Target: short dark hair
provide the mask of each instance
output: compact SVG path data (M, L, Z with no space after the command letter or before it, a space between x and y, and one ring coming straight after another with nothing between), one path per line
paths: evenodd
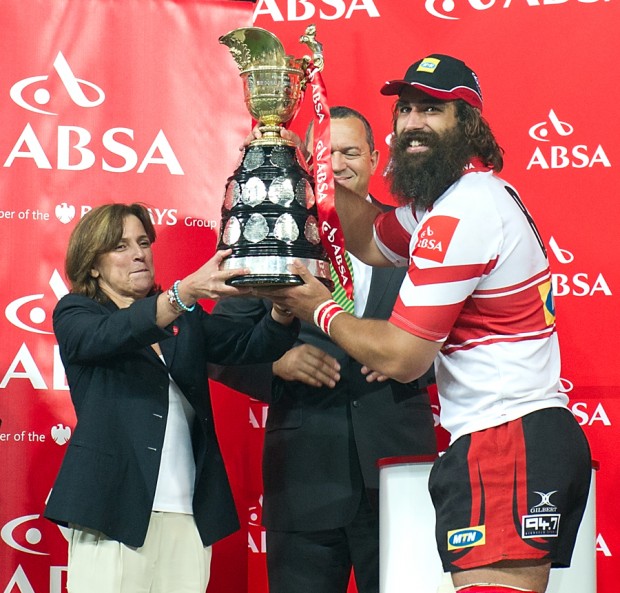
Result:
M70 237L65 260L65 274L71 285L71 293L80 294L101 302L109 300L99 288L98 280L92 277L91 271L100 255L112 251L118 244L122 237L124 221L128 216L133 215L140 220L151 243L155 242L156 232L147 207L139 203L128 204L110 203L90 210L78 223L72 232Z
M330 119L343 119L354 118L360 120L364 126L366 139L371 152L374 152L375 148L375 143L373 131L367 119L358 111L352 108L345 106L332 106L330 109ZM308 144L311 132L313 128L313 120L307 128L305 140L306 145Z

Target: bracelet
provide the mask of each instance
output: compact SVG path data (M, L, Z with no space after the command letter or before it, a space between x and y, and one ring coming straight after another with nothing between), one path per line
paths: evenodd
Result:
M171 286L167 291L167 297L170 304L176 313L180 314L184 313L184 310L182 309L177 301L173 290Z
M174 297L175 303L183 312L192 312L195 308L195 304L191 305L191 307L186 305L181 299L178 292L178 287L180 283L180 280L176 280L173 284L171 289Z
M316 306L313 316L314 323L325 333L331 337L330 331L330 327L335 317L346 311L332 299L330 299Z

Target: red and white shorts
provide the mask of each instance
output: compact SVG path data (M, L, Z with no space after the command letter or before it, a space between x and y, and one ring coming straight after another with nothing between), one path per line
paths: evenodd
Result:
M569 410L562 408L551 408L534 412L514 421L461 437L437 460L431 472L429 487L436 513L436 535L438 549L445 571L452 572L490 565L505 560L550 560L553 566L569 566L579 526L587 500L591 473L591 455L585 435Z

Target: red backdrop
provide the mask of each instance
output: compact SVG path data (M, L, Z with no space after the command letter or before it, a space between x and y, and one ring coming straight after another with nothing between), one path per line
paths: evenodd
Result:
M213 252L225 179L235 168L240 143L251 125L236 66L218 37L234 28L252 24L272 30L296 58L309 52L297 39L312 22L325 49L325 79L331 104L348 104L369 116L386 163L391 101L377 92L385 79L401 77L411 62L432 52L449 53L464 59L479 74L485 99L485 113L506 152L504 178L515 184L535 218L550 252L563 357L563 383L602 469L598 473L597 555L600 593L611 593L620 565L618 560L620 512L612 501L620 476L613 449L620 410L620 372L612 346L617 308L618 266L612 263L620 241L611 223L620 212L613 183L619 148L611 94L620 84L615 58L619 49L612 23L619 22L618 0L428 0L412 3L393 0L206 0L4 0L0 5L0 225L5 253L0 260L2 346L0 364L0 593L60 593L65 581L66 543L59 528L40 517L75 420L51 328L51 310L66 288L62 272L64 251L70 230L86 209L110 200L150 203L159 236L155 247L159 281L164 285L194 269ZM239 532L216 545L210 593L266 592L261 504L260 462L265 406L215 384L214 402L217 426L243 526ZM307 100L292 127L301 132L311 116ZM371 190L385 202L391 201L379 175Z

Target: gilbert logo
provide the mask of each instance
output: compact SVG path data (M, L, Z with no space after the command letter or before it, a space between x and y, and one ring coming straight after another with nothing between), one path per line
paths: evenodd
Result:
M556 490L550 492L546 492L534 491L534 493L540 497L540 502L532 507L530 510L530 513L554 511L558 508L551 502L551 496L557 492Z
M601 144L593 149L592 145L569 143L568 139L574 132L574 127L569 123L559 118L555 110L551 109L545 119L532 125L528 133L531 138L541 144L537 146L527 166L527 171L534 168L547 169L555 169L572 168L576 169L591 168L597 165L611 168L611 164Z
M430 218L424 225L418 235L416 244L413 250L412 256L443 263L448 248L458 224L458 219L453 217L437 215Z
M54 69L62 82L66 91L73 102L80 107L91 108L100 105L105 99L105 93L100 87L91 82L76 77L70 67L62 52L59 52L53 64ZM54 112L43 110L35 105L47 105L51 99L51 95L44 85L48 80L48 75L27 77L15 83L10 90L10 97L16 104L25 109L33 112L48 115L58 115ZM91 98L83 91L85 87L90 90Z

